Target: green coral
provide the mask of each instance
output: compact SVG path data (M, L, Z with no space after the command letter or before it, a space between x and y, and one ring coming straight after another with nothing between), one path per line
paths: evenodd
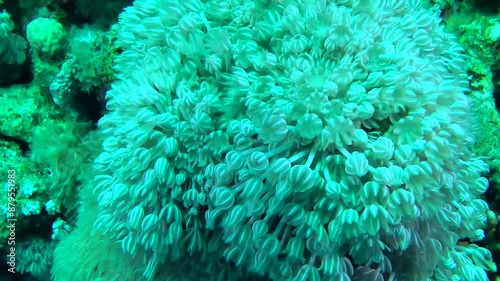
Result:
M6 174L8 170L14 170L16 175L15 184L16 200L14 216L19 219L16 228L19 234L21 230L33 227L30 223L29 216L40 214L45 205L50 200L46 183L50 181L50 175L47 170L36 168L34 163L24 156L20 148L15 144L11 142L6 142L0 139L0 167L3 172L2 177L7 178ZM4 239L8 236L7 221L6 219L8 206L7 201L7 196L0 196L0 214L2 218L0 221L0 239Z
M110 84L114 79L114 72L112 68L114 59L116 56L116 49L113 45L114 36L112 32L102 32L94 27L86 26L83 28L74 28L71 33L72 39L70 45L70 50L71 56L75 58L73 64L74 70L73 75L78 82L77 87L82 91L87 93Z
M32 139L32 132L33 128L58 120L63 120L68 117L60 110L44 96L44 88L36 83L26 85L15 85L8 88L0 88L0 111L3 113L0 119L1 134L20 139L30 143Z
M18 263L16 265L19 273L30 273L35 279L43 281L50 279L50 270L52 266L53 256L53 252L55 248L56 242L51 240L47 240L40 238L32 238L18 244L16 250Z
M490 166L490 180L497 185L500 184L500 148L498 136L500 135L500 117L493 104L493 100L492 96L480 91L474 91L470 94L474 99L473 108L477 115L478 120L482 126L478 126L477 143L474 148L477 155L486 155L486 161Z
M32 147L32 159L42 167L50 168L52 174L49 185L51 197L65 204L67 208L73 208L76 204L76 190L81 173L88 155L88 149L83 149L82 143L84 137L90 128L90 123L60 122L55 123L51 123L35 129Z

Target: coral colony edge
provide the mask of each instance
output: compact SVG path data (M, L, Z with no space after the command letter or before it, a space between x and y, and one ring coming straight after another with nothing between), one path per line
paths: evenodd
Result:
M500 151L498 114L495 110L497 55L500 26L498 7L485 11L480 1L365 0L144 0L128 1L40 0L0 1L0 92L2 171L6 196L0 196L2 254L6 260L0 280L114 281L484 281L496 279L498 193Z

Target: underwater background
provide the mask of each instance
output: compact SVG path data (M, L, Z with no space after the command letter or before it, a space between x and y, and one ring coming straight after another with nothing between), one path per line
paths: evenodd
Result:
M497 265L500 260L499 207L500 177L500 2L479 0L145 0L0 0L0 172L2 184L0 199L0 250L2 258L0 280L109 281L238 281L407 281L463 281L500 280Z

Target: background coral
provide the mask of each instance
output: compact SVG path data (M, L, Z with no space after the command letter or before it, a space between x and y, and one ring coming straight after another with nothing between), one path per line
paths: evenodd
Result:
M74 116L82 116L82 97L89 97L94 96L98 101L103 101L105 92L114 78L112 67L115 56L115 49L112 45L114 38L112 31L104 32L96 28L96 26L85 26L82 28L73 28L70 33L70 49L66 60L62 65L60 70L54 78L50 85L50 92L55 103L61 108L65 110Z
M64 28L57 20L53 18L48 18L40 17L33 20L28 24L26 28L27 36L28 41L32 50L42 55L51 57L55 56L64 50L64 46L66 43L66 32Z
M18 273L29 273L36 280L49 280L51 275L50 270L52 267L53 253L55 246L55 241L47 240L39 238L35 238L16 245L19 251L18 261L19 259L18 268Z
M90 128L90 123L80 123L68 122L66 123L54 123L39 127L34 131L33 144L31 148L32 159L42 167L46 167L50 169L51 173L51 177L49 185L52 199L62 203L68 208L72 209L76 206L77 198L76 188L80 185L78 181L83 181L82 173L85 166L85 162L91 149L83 146L83 138L88 132Z
M9 80L13 80L15 81L19 79L21 71L26 60L27 50L27 43L25 39L14 31L15 25L9 13L5 10L1 10L0 13L0 85L9 84Z

